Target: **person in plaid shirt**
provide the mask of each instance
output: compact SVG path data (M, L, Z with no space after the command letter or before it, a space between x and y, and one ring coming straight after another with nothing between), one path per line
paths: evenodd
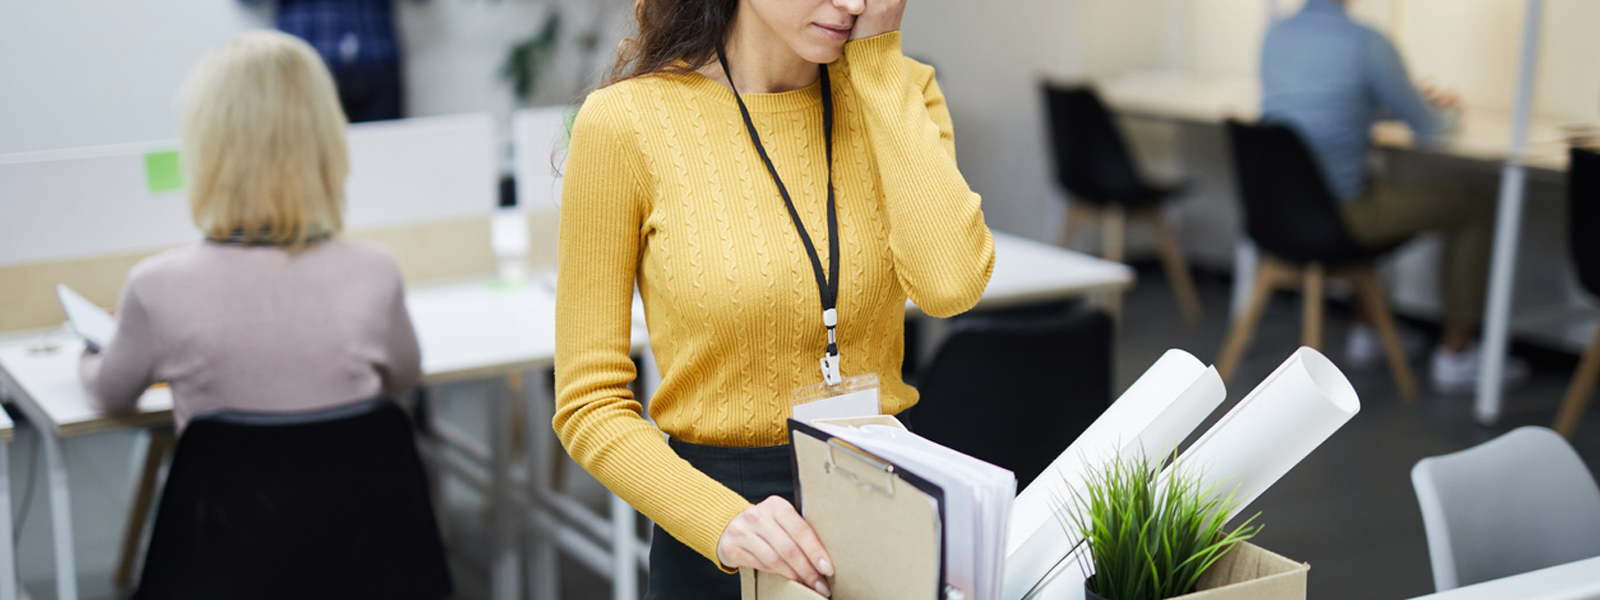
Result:
M280 30L305 40L318 52L334 76L341 103L350 122L355 122L401 118L403 114L403 92L400 57L400 45L397 37L392 0L239 0L248 6L276 2L276 25Z

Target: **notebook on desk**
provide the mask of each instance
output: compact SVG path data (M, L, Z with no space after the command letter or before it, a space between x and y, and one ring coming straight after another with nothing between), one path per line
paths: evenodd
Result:
M108 345L116 330L117 326L115 319L111 314L91 302L64 284L58 284L56 288L58 299L73 331L83 339L90 350L97 352Z

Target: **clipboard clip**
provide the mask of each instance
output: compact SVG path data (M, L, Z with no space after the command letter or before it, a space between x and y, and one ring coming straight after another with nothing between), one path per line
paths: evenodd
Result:
M866 454L848 446L836 439L830 439L827 444L828 448L828 460L824 465L824 471L831 474L834 470L851 479L854 484L861 487L869 488L891 497L895 496L894 481L894 465ZM833 452L837 449L866 466L870 471L859 474L843 466Z

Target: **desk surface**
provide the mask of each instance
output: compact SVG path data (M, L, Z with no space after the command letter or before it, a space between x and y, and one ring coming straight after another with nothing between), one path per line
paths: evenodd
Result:
M1133 72L1098 82L1098 89L1112 108L1126 115L1203 124L1217 124L1229 119L1254 120L1260 115L1260 83L1252 78L1211 77L1184 73L1162 72ZM1503 161L1509 153L1511 115L1504 111L1467 109L1462 113L1457 130L1439 144L1423 148L1414 145L1409 129L1402 123L1391 121L1380 122L1373 130L1374 143L1383 148L1426 151L1473 160L1494 162ZM1524 164L1532 168L1565 172L1567 160L1566 136L1558 121L1536 117L1531 122Z
M1513 598L1521 600L1587 600L1600 598L1600 556L1566 564L1458 588L1444 592L1417 597L1413 600L1499 600Z
M551 366L554 355L555 302L548 275L537 275L528 283L502 284L486 278L416 287L407 292L407 306L420 341L425 383L437 383L493 376L509 372ZM83 345L75 336L63 330L22 332L0 337L0 382L13 392L29 418L51 427L58 436L68 437L127 427L146 427L171 422L172 391L165 387L148 390L139 403L139 412L113 417L93 410L78 377L78 361ZM1134 272L1126 266L1017 237L995 233L996 266L979 308L991 308L1125 288L1133 282ZM635 304L633 349L642 350L648 340L641 307Z

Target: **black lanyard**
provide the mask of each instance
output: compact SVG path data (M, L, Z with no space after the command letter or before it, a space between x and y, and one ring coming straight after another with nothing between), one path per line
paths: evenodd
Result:
M838 352L835 335L837 320L836 306L839 286L839 241L835 197L832 178L832 148L833 110L829 72L827 65L819 65L828 176L827 220L829 248L829 268L825 275L817 251L800 218L793 202L761 141L750 114L733 81L725 54L719 47L718 59L729 81L751 140L777 187L810 259L820 295L824 324L827 329L828 344L821 362L825 384L838 385L841 381L838 368Z

